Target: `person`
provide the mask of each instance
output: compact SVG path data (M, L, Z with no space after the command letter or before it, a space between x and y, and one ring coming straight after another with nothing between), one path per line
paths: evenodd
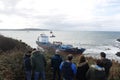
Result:
M95 65L91 65L91 66L88 70L86 74L86 79L89 80L106 80L105 70L100 59L98 59L97 61L96 59L96 64Z
M51 67L53 71L53 80L56 80L57 75L58 76L58 80L60 80L61 76L60 74L60 70L59 67L62 61L62 57L58 54L61 52L57 49L55 52L55 55L52 56L51 61Z
M77 69L76 78L76 80L86 80L86 72L88 71L89 67L89 66L88 62L84 56L85 55L81 55L80 58Z
M31 51L29 50L26 54L25 52L24 59L24 66L26 77L25 75L26 79L27 80L31 80L32 71L31 62L31 58L30 60L31 55Z
M67 59L67 60L62 62L60 65L60 70L62 74L63 80L73 80L75 75L76 75L77 69L76 70L76 65L72 62L73 56L72 54L68 54Z
M106 53L102 52L101 51L100 55L103 66L105 68L106 78L108 79L111 66L112 66L112 61L110 59L106 58Z
M34 80L39 80L40 77L42 80L45 80L45 72L46 60L43 54L41 53L43 53L42 50L37 49L33 49L35 50L32 52L31 60L32 64L32 68L34 72Z

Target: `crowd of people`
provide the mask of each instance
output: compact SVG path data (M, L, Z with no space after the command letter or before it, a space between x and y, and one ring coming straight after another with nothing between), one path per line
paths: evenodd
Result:
M53 75L52 73L53 77L52 75L52 80L108 80L109 75L111 66L112 66L112 62L111 60L106 58L106 53L102 52L100 54L101 59L99 59L95 60L95 64L89 65L88 62L89 62L84 55L81 55L79 60L78 64L73 63L73 56L72 54L68 54L66 58L67 59L63 59L61 55L59 53L61 52L57 49L55 52L55 53L51 58L51 66L50 70L51 68ZM39 79L46 80L45 72L45 68L47 63L42 51L37 49L32 50L34 51L29 51L25 54L24 59L24 63L26 78L26 80L39 80ZM33 75L33 79L32 78Z

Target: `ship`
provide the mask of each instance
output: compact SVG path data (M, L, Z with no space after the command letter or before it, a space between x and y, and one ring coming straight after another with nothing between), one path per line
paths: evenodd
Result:
M38 36L38 38L36 42L37 45L42 48L46 50L49 49L53 49L54 50L59 49L61 53L62 52L65 53L77 54L81 54L87 49L83 48L73 47L73 45L69 44L63 44L63 43L59 41L55 41L51 42L53 43L49 42L49 36L48 36L45 34L40 34L40 36Z

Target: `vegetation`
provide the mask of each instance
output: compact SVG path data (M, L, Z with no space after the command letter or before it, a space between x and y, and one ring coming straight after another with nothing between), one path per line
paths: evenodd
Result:
M32 48L23 42L21 41L20 41L10 38L5 37L1 35L0 36L0 80L25 80L24 77L23 63L23 59L24 53L28 50Z
M25 80L25 77L23 63L23 58L24 54L27 50L31 49L31 47L23 42L21 41L16 40L11 38L3 37L5 36L0 36L0 80ZM112 63L113 61L113 65L111 69L110 74L109 80L120 80L120 65L117 61L116 63L113 59ZM44 54L47 60L46 73L46 77L47 79L45 80L51 80L52 72L50 68L50 61L51 57L54 53L54 50L50 49L46 50ZM80 55L74 55L74 57L73 61L76 65L79 59ZM94 64L94 61L95 59L91 57L87 57L88 61L89 61L89 65ZM63 54L61 53L62 56L65 60L65 58L67 54Z

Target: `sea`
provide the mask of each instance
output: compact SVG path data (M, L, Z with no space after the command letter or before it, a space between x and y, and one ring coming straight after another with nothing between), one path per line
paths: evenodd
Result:
M74 46L75 47L81 48L85 48L86 50L83 54L86 56L91 56L95 58L100 58L100 57L99 53L101 52L105 52L107 54L107 58L112 59L113 59L120 62L120 57L116 56L115 54L120 51L120 42L119 42L115 40L120 38L120 32L112 31L52 31L55 36L56 37L51 38L49 37L49 41L51 42L55 41L62 42L64 44L70 44ZM49 36L50 36L51 35L50 31L32 31L26 30L28 31L0 31L0 34L5 36L8 37L19 40L21 40L29 45L34 48L38 47L37 46L36 41L39 35L40 37L40 34L45 34Z

